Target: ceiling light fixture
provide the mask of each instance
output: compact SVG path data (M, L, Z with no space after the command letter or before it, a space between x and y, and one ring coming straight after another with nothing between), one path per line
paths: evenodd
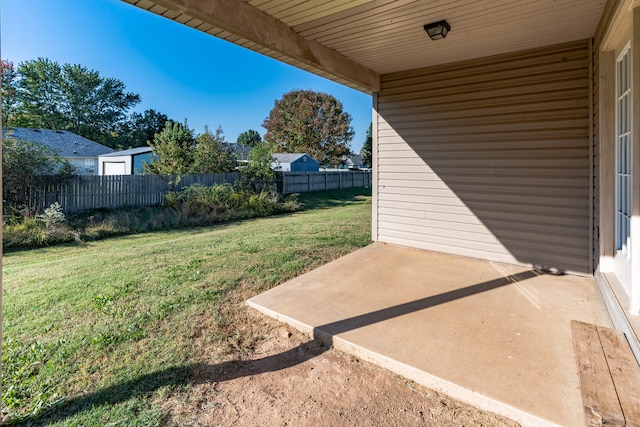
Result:
M424 29L432 40L444 39L447 35L450 30L450 26L445 19L444 20L424 25Z

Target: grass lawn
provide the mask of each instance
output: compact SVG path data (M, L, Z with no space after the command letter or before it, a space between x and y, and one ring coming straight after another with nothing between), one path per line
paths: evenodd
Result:
M75 426L98 425L159 425L166 416L159 403L165 397L188 384L193 375L192 367L200 361L219 362L249 352L261 333L260 329L245 323L244 299L337 258L369 243L371 210L369 189L357 189L304 195L300 198L307 210L292 214L228 223L211 227L134 235L81 244L6 253L3 259L3 421L8 422Z

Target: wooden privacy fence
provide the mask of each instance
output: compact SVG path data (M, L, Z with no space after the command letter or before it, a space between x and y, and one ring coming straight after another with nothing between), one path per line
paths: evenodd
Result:
M31 207L41 212L53 203L58 202L63 208L65 212L78 212L92 209L109 208L116 208L130 206L151 206L163 203L169 191L178 191L190 185L198 183L207 186L224 183L233 184L241 178L240 172L201 175L197 174L183 176L177 180L175 176L159 175L141 175L87 176L74 176L62 182L51 183L34 190L31 199Z
M182 176L179 180L174 176L158 175L74 176L61 182L52 182L32 191L30 207L41 212L57 201L66 213L72 213L101 208L118 208L130 206L151 206L163 203L168 192L177 191L196 183L208 186L224 183L235 184L242 176L240 172L212 174L201 175L197 174ZM321 172L278 172L278 191L284 194L322 191L371 186L372 175L370 171Z
M371 171L322 171L318 172L278 172L278 191L284 194L314 192L338 189L355 188L370 187L372 183L372 175Z

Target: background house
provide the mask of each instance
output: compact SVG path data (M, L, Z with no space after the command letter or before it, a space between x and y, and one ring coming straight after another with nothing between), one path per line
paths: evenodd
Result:
M362 156L358 154L354 154L354 155L348 157L345 162L345 167L348 169L356 170L360 169L364 166L364 162Z
M274 160L271 167L276 170L283 171L299 172L300 171L319 171L319 162L305 153L277 153L272 156Z
M3 131L3 137L10 136L17 139L37 144L48 146L62 157L68 160L75 168L78 175L93 175L98 174L98 157L101 155L115 152L116 150L100 144L71 132L63 130L37 129L30 128L5 128Z
M137 175L144 171L144 163L151 164L156 156L152 152L152 147L139 147L132 149L114 152L99 156L98 160L99 166L99 175Z
M247 163L249 156L253 149L251 146L243 144L233 143L223 143L224 148L235 156L236 160L240 163Z

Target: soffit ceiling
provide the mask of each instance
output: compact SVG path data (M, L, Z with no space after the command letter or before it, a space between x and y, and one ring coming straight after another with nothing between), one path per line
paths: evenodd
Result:
M342 0L237 0L273 18L289 27L304 39L318 43L381 75L396 72L590 38L594 33L606 0ZM218 1L214 0L124 0L142 8L267 55L353 86L357 86L306 63L288 57L285 53L265 47L255 40L251 40L230 32L190 15L190 5ZM443 19L449 22L451 30L446 39L437 41L429 40L422 25ZM171 7L178 2L180 7Z

